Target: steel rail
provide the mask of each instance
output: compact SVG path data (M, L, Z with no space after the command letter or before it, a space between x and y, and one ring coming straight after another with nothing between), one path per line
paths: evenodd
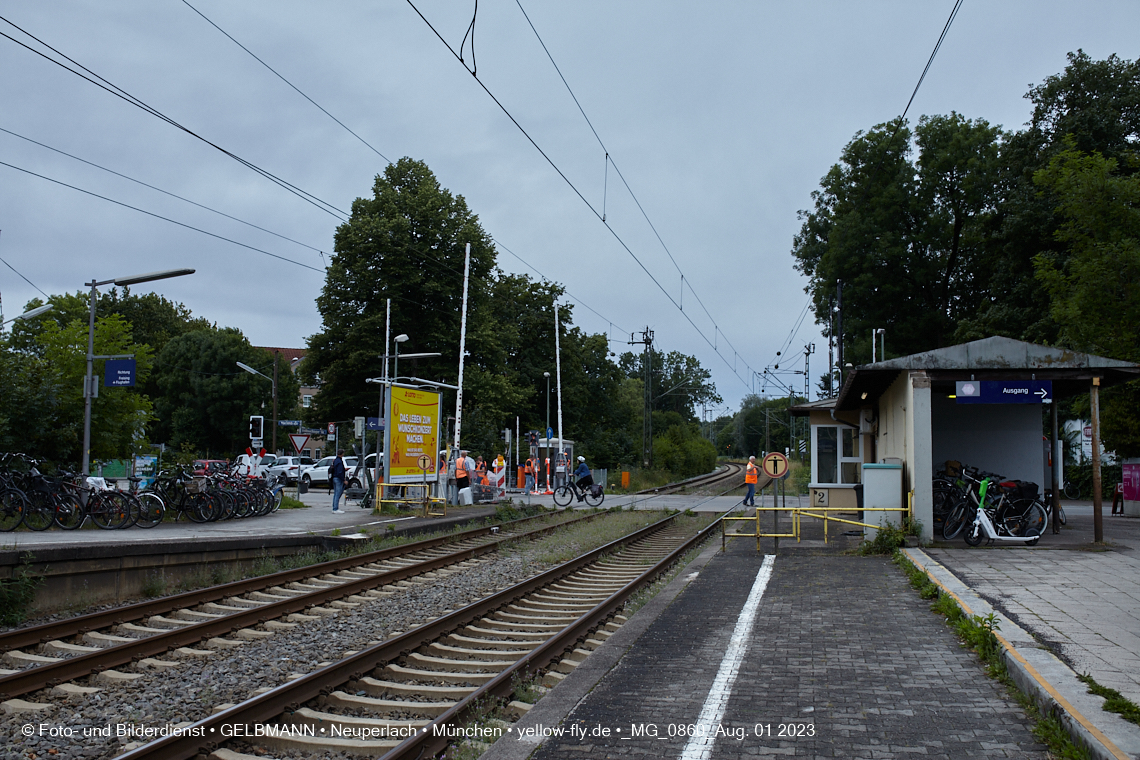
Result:
M620 547L656 532L675 519L676 515L670 516L506 589L344 659L207 717L189 726L180 734L161 738L123 754L116 760L181 760L194 757L201 752L210 753L229 738L220 730L223 725L244 726L247 736L253 735L250 726L271 720L329 692L344 683L359 679L368 673L484 616L490 612L552 582L572 573Z
M48 623L15 630L0 634L0 650L9 651L132 621L275 586L299 581L319 575L336 572L465 539L491 534L493 528L505 529L545 517L547 513L495 525L470 529L460 532L280 572L137 603Z
M417 760L423 757L432 757L446 749L454 737L445 736L446 732L437 733L436 728L448 724L460 724L491 697L497 700L507 697L513 692L519 679L534 674L561 658L565 651L575 644L582 642L590 631L612 615L640 588L652 582L690 549L707 539L721 520L717 519L679 546L642 574L511 666L458 702L454 706L431 722L423 731L412 736L382 756L382 760Z
M635 493L635 495L663 495L675 492L682 489L696 486L709 485L731 478L742 473L744 465L734 462L727 462L725 471L709 473L662 486L643 490Z
M607 513L599 512L524 533L505 536L488 543L454 552L422 562L274 602L253 607L215 619L192 624L92 652L33 667L0 678L0 698L9 699L91 674L215 637L342 598L471 559L497 550L501 544L523 538L541 536L573 523L594 519Z

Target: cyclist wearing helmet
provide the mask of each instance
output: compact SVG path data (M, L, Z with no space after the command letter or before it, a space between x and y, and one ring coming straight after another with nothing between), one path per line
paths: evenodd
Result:
M578 501L583 501L589 487L593 485L593 480L591 472L587 465L584 455L577 458L578 464L574 474L577 479L576 484L581 492L578 496Z

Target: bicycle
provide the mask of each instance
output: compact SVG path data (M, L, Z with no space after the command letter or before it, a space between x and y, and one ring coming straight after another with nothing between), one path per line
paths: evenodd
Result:
M590 485L586 491L580 490L576 482L569 480L565 484L554 490L553 499L556 506L567 507L575 496L579 502L584 500L589 506L594 507L600 506L604 499L604 489L601 485L595 484Z
M989 486L996 481L986 476L979 485L978 504L975 509L973 522L965 528L963 537L968 546L978 546L984 538L993 541L1022 542L1029 546L1036 546L1048 522L1044 510L1035 500L1027 499L1008 501L1004 493L995 501L989 491Z

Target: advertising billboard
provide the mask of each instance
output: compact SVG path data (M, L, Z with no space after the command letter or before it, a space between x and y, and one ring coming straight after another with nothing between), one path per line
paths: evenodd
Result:
M387 470L386 483L404 483L423 482L425 472L420 466L420 457L426 455L435 463L439 449L440 393L394 385L391 389L388 413L391 423L385 432L386 450L390 455L385 458ZM434 480L434 469L428 469L428 481Z

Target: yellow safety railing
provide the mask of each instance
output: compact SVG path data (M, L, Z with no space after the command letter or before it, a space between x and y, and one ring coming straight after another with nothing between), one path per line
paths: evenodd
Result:
M376 502L378 510L383 504L412 505L420 505L423 517L446 517L446 498L431 496L429 489L434 486L435 482L423 483L385 483L381 482L376 484ZM396 496L390 493L385 499L385 489L420 489L421 496L413 496L405 490L403 496Z
M739 517L726 516L721 519L722 535L722 552L726 547L726 541L730 538L755 538L760 552L760 538L795 538L797 542L801 542L802 534L801 529L803 517L819 519L824 522L824 542L828 543L828 522L833 522L875 529L880 529L882 525L829 516L834 512L842 513L861 512L893 512L906 513L909 518L913 519L913 491L908 499L908 506L901 508L867 507L862 509L847 507L755 507L755 516ZM792 520L792 533L761 532L761 512L789 512ZM727 522L744 523L753 523L755 527L752 532L743 533L738 530L729 533L726 526Z

